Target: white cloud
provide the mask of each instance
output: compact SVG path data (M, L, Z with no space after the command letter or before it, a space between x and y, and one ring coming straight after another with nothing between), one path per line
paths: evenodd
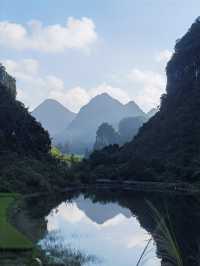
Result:
M104 93L107 93L118 100L123 103L127 103L130 99L128 95L125 91L120 88L114 87L105 83L103 83L96 87L92 88L83 88L79 86L72 88L66 88L64 84L63 80L53 75L41 76L40 71L40 66L38 60L28 59L16 61L10 60L2 60L2 62L5 66L8 72L12 75L17 79L18 94L17 98L23 102L32 109L38 105L39 103L48 98L52 98L57 100L64 105L73 111L78 111L84 105L88 103L90 99L97 95Z
M50 97L55 99L57 100L66 106L70 109L77 112L81 107L89 102L89 100L97 95L104 93L108 93L109 95L123 103L127 103L130 99L127 93L121 89L113 87L105 83L103 83L98 86L93 88L89 88L75 87L68 90L57 91L55 90L50 93Z
M159 62L167 63L170 59L172 55L172 52L168 50L164 50L160 52L156 55L156 61Z
M35 108L39 103L48 98L54 98L73 111L77 112L82 106L86 104L95 96L103 93L107 93L124 104L133 99L140 107L146 111L156 106L160 103L160 97L163 92L164 94L166 82L165 75L158 72L148 71L134 68L128 73L129 87L124 88L103 83L95 87L90 88L78 86L70 88L66 88L62 79L53 75L41 75L40 66L38 60L27 59L17 61L9 60L3 60L2 62L6 67L9 73L11 73L17 79L18 95L18 99L25 103L31 109ZM134 90L129 89L134 87Z
M137 103L145 110L148 110L157 105L160 103L160 95L164 93L166 84L166 80L165 76L159 73L151 71L143 71L139 69L135 68L130 71L128 75L128 79L134 84L135 89L134 94L134 98Z
M89 93L90 97L94 97L95 96L103 93L107 93L114 98L125 104L126 103L131 100L130 99L129 95L126 92L126 91L120 88L111 86L111 85L104 83L103 83L96 87L97 88L90 89Z
M2 61L4 65L5 65L7 70L10 74L15 76L17 77L21 76L23 77L27 75L35 75L38 73L39 65L38 61L33 59L25 59L18 61L8 60L4 60Z
M90 18L84 17L80 19L76 19L72 17L69 17L65 25L63 26L59 24L45 26L39 21L31 21L25 25L18 24L7 21L0 22L0 45L13 48L19 50L24 50L28 49L33 50L52 53L58 52L62 52L67 49L71 48L82 49L88 49L97 39L97 34L95 30L95 24Z
M84 89L80 87L74 87L74 88L66 90L64 89L59 91L57 90L52 90L50 93L49 97L57 100L71 110L77 112L81 107L89 102L90 98L87 91Z
M27 105L31 109L35 107L42 101L48 97L52 91L64 91L64 85L63 81L59 78L53 75L49 75L42 77L39 70L40 66L38 61L33 59L26 59L17 61L11 60L0 60L6 68L9 73L16 78L17 82L17 98Z

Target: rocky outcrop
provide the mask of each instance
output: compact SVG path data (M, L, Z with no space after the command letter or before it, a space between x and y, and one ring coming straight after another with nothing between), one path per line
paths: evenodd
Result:
M12 76L7 73L5 68L0 62L0 84L5 87L5 89L9 92L11 96L15 98L16 96L16 81Z

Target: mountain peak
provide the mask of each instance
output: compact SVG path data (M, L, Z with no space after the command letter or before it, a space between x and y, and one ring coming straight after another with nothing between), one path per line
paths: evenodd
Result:
M51 98L47 98L47 99L42 102L45 103L57 103L55 104L63 105L61 103L56 100Z
M91 149L95 141L96 136L96 132L99 126L103 123L107 123L115 127L117 127L119 123L122 119L126 117L145 116L142 110L134 103L130 103L131 106L124 105L114 98L107 93L103 93L98 95L91 99L89 103L82 107L79 112L75 118L70 124L66 130L62 134L58 136L57 142L61 142L61 138L64 143L68 141L72 143L70 148L71 148L73 153L84 153L86 149Z
M86 107L91 106L97 107L100 108L105 108L106 105L112 107L112 105L123 106L121 102L114 98L110 95L107 93L101 93L103 94L99 94L93 97L89 102L89 103L82 107L81 110L84 110Z
M191 27L187 33L176 43L175 52L167 65L167 88L166 93L161 98L161 103L158 113L149 120L139 131L136 137L130 142L121 148L115 151L108 149L98 156L95 153L95 170L92 156L91 162L92 168L86 166L87 172L94 176L93 172L97 177L99 166L101 167L100 176L109 176L112 171L120 176L140 181L148 181L181 182L198 182L200 167L199 163L200 149L200 140L199 136L200 120L199 112L200 96L200 44L199 40L200 36L200 20L198 19ZM107 168L108 160L112 166ZM103 158L97 162L96 158Z
M51 99L47 99L44 101L37 107L33 110L32 115L42 124L44 128L48 130L51 136L53 136L66 128L69 124L74 119L75 115L76 114L72 112L65 107L59 102L57 100Z
M132 100L130 101L129 102L124 105L126 106L132 106L137 104Z
M105 93L102 93L96 96L96 97L100 96L98 97L103 97L112 98L108 93L104 92Z
M34 111L38 108L41 107L43 107L47 105L52 106L52 105L62 107L60 108L64 108L70 112L72 111L68 110L68 108L67 108L58 101L54 99L50 98L46 98L48 99L45 99L42 103L37 106L39 107L36 107Z
M95 96L91 99L91 101L94 100L100 100L98 99L103 100L111 100L118 101L118 100L114 98L109 94L105 92L100 94L99 94Z
M133 101L129 101L126 105L125 103L124 107L127 111L128 112L132 111L133 112L136 114L138 115L136 116L143 116L145 117L146 115L140 107L132 100Z

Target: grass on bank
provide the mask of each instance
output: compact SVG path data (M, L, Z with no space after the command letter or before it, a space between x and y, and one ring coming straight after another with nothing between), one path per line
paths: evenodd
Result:
M141 264L142 260L144 257L150 242L154 240L161 251L161 256L162 260L166 262L168 266L169 261L170 265L183 266L183 263L181 253L177 242L176 237L171 226L170 218L166 209L166 215L164 218L161 214L153 204L149 201L147 201L147 203L150 208L152 212L153 217L157 225L155 231L151 234L154 236L150 238L141 255L138 261L136 266L142 265Z
M8 222L8 211L14 202L16 200L17 196L16 194L8 193L0 193L0 251L23 251L30 250L34 247L33 246L32 242L29 240L21 233Z
M80 162L83 158L83 156L79 155L69 154L65 154L60 151L57 147L52 147L51 151L51 155L55 158L66 163L70 166L75 163L76 163Z

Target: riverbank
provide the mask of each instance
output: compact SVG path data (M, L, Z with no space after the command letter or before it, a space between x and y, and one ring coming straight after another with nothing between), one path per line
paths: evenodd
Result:
M35 246L39 239L41 239L46 231L46 222L44 218L54 206L57 206L57 201L61 202L64 196L71 197L79 191L97 191L95 190L113 192L126 191L132 193L145 192L149 193L153 192L158 193L167 193L191 195L200 193L199 186L181 182L179 183L143 182L132 181L126 180L117 182L109 179L97 179L96 183L90 184L74 184L62 190L63 196L59 193L60 198L54 203L52 200L52 207L49 200L41 200L37 203L37 198L44 197L53 197L45 193L34 193L27 195L20 196L15 194L8 193L4 194L0 194L0 237L1 235L1 229L5 233L10 232L11 237L5 236L10 242L11 249L2 249L0 257L1 265L6 266L30 266L36 258L40 258L45 264L43 265L49 265L46 258L41 250ZM22 245L24 238L33 246ZM4 223L9 230L9 231L1 226L3 219ZM33 217L37 211L39 212L37 218ZM17 236L13 234L13 230L17 232ZM27 205L27 201L31 201L33 201ZM13 261L10 265L8 261ZM2 261L6 261L7 262L2 264ZM45 204L46 210L42 204ZM19 235L23 237L19 239ZM3 242L4 246L7 242ZM16 262L14 265L15 259L16 257ZM1 238L0 243L1 245Z
M16 206L20 199L20 195L12 193L0 193L0 256L1 266L24 266L31 265L32 253L34 248L34 244L19 230L14 226L10 218L12 216L15 214Z
M123 191L142 192L146 192L167 193L180 194L189 195L200 194L200 184L198 183L193 184L185 182L154 182L142 181L120 180L115 180L104 178L106 179L97 179L96 182L87 183L83 184L73 184L70 186L64 189L60 190L60 192L65 193L63 192L72 193L78 191L84 191L88 189L90 190L92 189L105 190L114 191Z
M170 193L174 193L179 194L177 193L193 195L194 194L200 194L200 189L199 184L193 184L185 182L156 182L140 181L122 180L124 181L119 180L101 179L97 179L96 182L95 186L100 188L103 189L111 189L116 190L118 189L127 191L128 190L132 191L151 192Z
M33 245L31 241L24 235L17 230L8 220L9 213L10 207L11 209L16 200L17 202L18 195L9 193L1 193L0 196L0 251L29 251L33 249Z

